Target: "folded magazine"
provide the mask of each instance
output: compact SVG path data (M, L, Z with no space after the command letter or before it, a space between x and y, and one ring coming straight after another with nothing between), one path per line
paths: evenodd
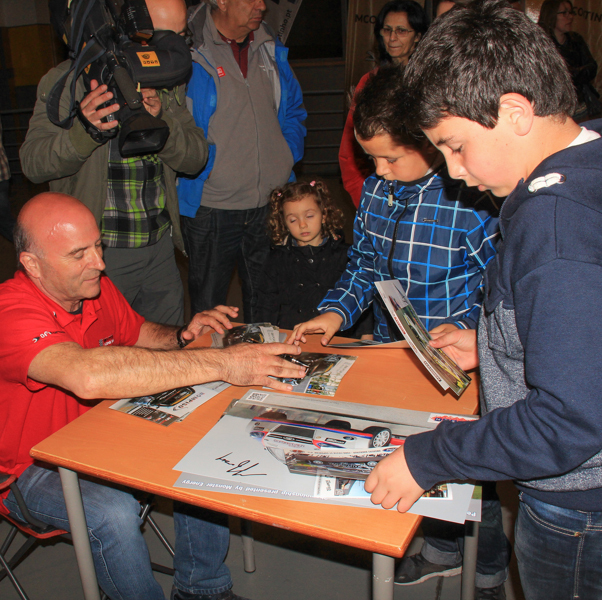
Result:
M374 283L390 315L416 355L439 384L444 390L451 389L458 397L463 393L470 383L471 379L443 350L434 348L429 343L432 338L425 328L405 294L400 282L396 280L389 280Z

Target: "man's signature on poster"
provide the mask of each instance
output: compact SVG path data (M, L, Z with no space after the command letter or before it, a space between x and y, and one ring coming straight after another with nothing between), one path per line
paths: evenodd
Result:
M232 467L225 472L230 473L234 476L238 476L242 477L249 476L263 476L267 475L266 473L246 472L258 466L259 463L249 464L251 460L244 460L237 463L236 462L232 462L227 458L233 453L231 452L214 459L223 462Z

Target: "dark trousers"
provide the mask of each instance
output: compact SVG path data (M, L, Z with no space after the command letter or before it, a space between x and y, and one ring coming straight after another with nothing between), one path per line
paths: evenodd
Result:
M13 242L13 231L16 221L11 212L9 196L9 180L0 181L0 234L10 241Z
M106 248L104 254L106 267L105 272L123 295L133 309L149 321L169 325L184 325L184 291L181 277L176 263L171 235L167 232L156 244L139 248Z
M477 564L476 587L483 588L489 588L498 586L506 580L508 573L508 567L510 560L511 548L503 530L501 507L499 499L497 495L495 482L482 482L483 493L482 500L482 518L480 524L477 557ZM424 519L422 525L425 542L421 552L426 559L436 564L451 565L455 564L463 559L464 525L430 519Z
M234 269L237 265L242 284L244 321L250 324L256 320L259 287L269 252L269 240L266 230L267 206L255 209L243 210L223 210L201 206L194 218L182 217L182 229L186 248L189 258L189 286L192 314L226 303L228 288Z

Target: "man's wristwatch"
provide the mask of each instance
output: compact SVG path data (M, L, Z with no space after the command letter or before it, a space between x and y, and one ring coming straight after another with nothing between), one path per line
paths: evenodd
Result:
M185 329L186 329L187 325L183 325L180 329L177 330L176 335L177 343L180 348L181 349L185 348L190 342L192 340L187 340L182 338L182 334Z

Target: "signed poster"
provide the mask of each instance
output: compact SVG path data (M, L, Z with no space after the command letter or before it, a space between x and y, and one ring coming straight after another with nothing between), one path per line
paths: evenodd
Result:
M356 485L353 494L324 494L327 483L318 486L318 478L326 476L349 480L363 479L380 459L403 444L407 435L433 429L441 420L470 419L474 417L444 415L365 405L251 390L241 400L235 401L212 429L173 469L183 472L175 485L179 487L303 500L343 503L374 508L368 497L355 493L360 486ZM445 494L433 492L426 498L419 500L412 509L414 513L464 523L473 488L470 484L448 484ZM349 482L338 481L339 491L354 488Z

